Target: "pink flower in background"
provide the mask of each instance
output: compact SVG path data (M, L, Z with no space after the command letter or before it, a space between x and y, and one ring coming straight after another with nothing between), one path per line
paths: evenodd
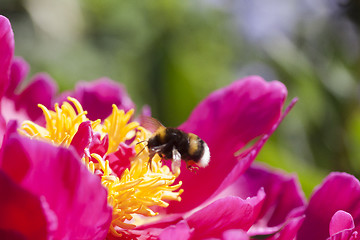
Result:
M2 113L7 120L11 118L26 118L35 121L42 115L41 109L37 108L37 104L40 103L49 108L52 104L53 97L57 91L57 87L54 81L46 74L42 73L34 76L29 85L24 88L24 86L20 86L22 82L26 77L29 71L29 65L21 58L13 56L14 52L14 42L12 30L9 22L5 17L0 16L0 40L1 51L0 60L1 64L0 79L0 92ZM19 91L20 87L24 90Z
M41 73L37 74L31 79L29 84L25 86L21 83L26 79L30 68L27 62L22 57L14 57L14 38L10 23L6 17L0 15L0 113L0 144L5 130L6 123L10 120L17 120L21 122L25 120L30 120L44 124L44 120L42 116L42 111L37 105L40 104L51 110L55 101L62 102L66 98L63 96L72 96L78 99L85 109L89 112L88 116L90 120L104 119L111 114L113 104L127 111L134 108L134 104L128 96L125 90L121 85L106 78L100 79L91 83L81 82L76 85L75 90L64 93L59 97L55 96L58 88L54 80L47 73ZM95 110L92 106L96 106Z
M42 73L35 75L27 86L21 86L22 81L25 80L29 70L29 65L21 57L14 57L14 41L13 34L10 23L4 16L0 16L0 98L0 144L5 130L6 123L10 120L17 120L21 122L25 120L42 121L42 111L37 106L39 103L47 107L51 107L53 98L57 91L57 86L53 80L46 74Z
M85 111L88 111L88 118L93 121L99 119L103 120L111 114L112 110L112 105L114 104L120 109L122 109L126 112L130 110L135 108L135 106L131 99L129 98L125 89L123 86L107 78L101 78L97 80L90 83L88 82L80 82L76 84L74 91L70 91L62 93L60 98L56 102L61 102L65 100L69 96L76 98L80 102L83 107Z
M360 238L358 232L360 224L360 181L350 174L334 172L324 179L323 183L315 190L311 197L305 212L306 217L298 233L297 239L300 240L324 239L335 240L354 240Z
M58 120L66 119L52 113L47 115L46 125L41 120L37 104L41 103L45 115L53 102L56 86L44 75L19 94L15 90L28 71L28 65L21 59L13 59L13 38L10 24L5 17L0 17L0 48L3 53L0 57L1 113L4 118L2 127L7 129L0 154L0 235L31 239L98 239L153 238L166 239L175 236L179 239L201 239L205 238L224 239L246 239L257 236L267 236L271 239L292 239L303 221L304 198L294 177L271 171L264 167L250 167L262 147L293 106L295 101L282 113L287 94L286 86L277 81L268 82L257 76L246 77L212 93L195 108L188 120L179 127L183 131L195 133L208 143L211 153L211 161L209 166L194 173L187 170L183 164L180 175L176 176L158 161L157 175L147 168L148 158L135 155L140 152L135 143L139 133L146 134L132 118L134 105L122 87L109 79L100 79L95 82L78 84L74 92L65 93L57 99L64 99L65 94L76 97L79 101L69 99L78 111L65 104L55 111L73 115L70 124L58 124ZM20 136L16 130L16 123L9 120L17 117L10 114L9 105L16 113L40 124L32 124L27 133L38 132L31 136L34 140ZM141 190L163 184L170 189L154 194L158 198L153 206L146 206L156 197L147 199L144 194L134 200L132 196ZM141 219L138 225L132 214L127 213L127 209L146 216L154 216L156 211L160 213L156 221L148 222ZM253 139L258 139L250 148L244 149ZM116 198L123 194L123 202L116 203ZM49 140L58 146L35 139ZM61 130L68 135L57 135ZM146 183L135 191L134 187ZM180 186L184 191L175 192ZM51 132L56 125L58 131ZM145 199L139 206L138 200ZM111 106L114 102L119 108ZM140 162L133 163L139 158ZM89 118L84 110L88 111Z

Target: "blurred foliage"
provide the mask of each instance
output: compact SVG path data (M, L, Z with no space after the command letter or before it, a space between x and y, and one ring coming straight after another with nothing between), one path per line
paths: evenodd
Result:
M156 1L88 0L62 0L60 5L54 0L3 0L0 6L0 13L10 18L15 34L17 55L23 56L31 65L33 73L40 71L48 72L59 84L60 90L71 89L78 80L92 80L102 76L107 76L124 84L139 108L146 103L150 105L154 115L167 125L176 126L185 120L197 103L213 90L226 85L232 81L250 74L260 75L268 80L279 79L288 87L289 98L298 97L299 101L263 149L257 159L290 172L296 171L307 196L329 171L345 171L360 176L360 120L359 97L360 56L359 23L359 2L355 0L344 1L256 0L220 1L200 0L192 1L160 0Z

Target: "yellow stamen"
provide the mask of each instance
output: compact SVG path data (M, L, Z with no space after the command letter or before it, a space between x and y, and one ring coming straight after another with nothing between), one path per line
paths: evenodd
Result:
M181 201L180 195L184 191L180 189L182 182L173 185L177 177L180 172L174 174L168 167L162 165L160 157L156 155L152 160L152 169L148 169L149 153L146 147L146 140L152 135L149 131L142 127L136 122L130 120L135 110L131 110L126 113L113 105L113 109L112 113L102 124L100 120L91 121L91 127L94 132L99 132L102 138L108 135L109 141L109 146L105 155L91 154L91 158L85 153L81 160L91 172L101 176L101 182L108 191L107 201L113 208L113 213L112 222L109 231L113 236L121 237L121 229L130 229L136 227L139 223L139 216L149 217L153 217L159 214L151 209L154 206L167 207L170 200ZM46 121L46 127L40 126L30 121L24 121L19 132L29 137L43 140L51 142L56 145L69 146L81 123L89 120L86 116L87 112L83 110L81 105L75 98L67 98L75 107L66 101L60 106L55 103L54 111L48 110L45 106L38 104L42 110ZM134 147L136 154L130 161L130 168L124 170L121 176L117 176L110 167L107 156L117 151L120 143L125 143Z
M88 120L86 117L87 112L83 110L79 102L75 98L68 97L68 100L72 102L77 108L77 114L69 102L64 102L60 108L58 104L55 104L55 111L51 111L41 104L37 105L42 109L46 122L46 126L45 128L30 121L24 121L19 132L24 135L38 139L42 140L46 140L51 142L56 145L69 146L74 136L77 131L80 124Z
M181 182L176 185L172 185L176 178L167 167L161 165L161 159L157 157L153 158L153 163L156 167L157 171L155 172L150 171L147 167L148 153L140 156L132 161L130 169L126 169L120 178L115 176L109 171L109 163L96 154L91 154L92 157L98 161L98 166L104 173L101 179L102 183L108 190L108 201L113 207L113 219L112 226L118 226L129 229L136 226L130 223L134 214L139 214L145 216L156 216L157 214L149 207L156 206L167 207L169 204L163 200L174 200L179 201L182 199L178 196L184 191L173 192L181 188Z
M133 108L125 114L124 110L119 110L116 105L113 105L113 110L111 115L106 119L105 119L104 123L101 127L100 131L109 136L109 143L108 154L116 152L120 143L133 138L134 134L131 137L131 132L135 133L135 129L140 125L136 122L129 122L130 119L134 112Z

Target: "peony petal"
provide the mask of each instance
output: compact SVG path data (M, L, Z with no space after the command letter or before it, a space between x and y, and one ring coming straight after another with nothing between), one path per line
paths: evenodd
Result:
M66 96L71 96L76 98L81 104L83 106L84 110L88 111L87 117L91 120L95 120L99 119L103 120L111 114L112 110L112 105L115 104L119 109L123 109L127 111L135 107L134 103L131 100L128 96L123 86L107 78L102 78L92 82L81 82L76 85L74 92L64 93L60 99L61 100L65 99Z
M80 157L82 157L84 153L85 148L88 147L91 143L94 136L91 126L91 122L89 121L85 121L87 122L83 122L79 125L78 129L71 142L71 146L73 146L76 150Z
M273 236L269 238L266 239L268 240L284 240L295 239L297 233L303 222L305 218L305 216L304 215L292 219L287 222L286 223L281 229L280 231Z
M9 21L5 16L0 15L0 144L2 143L2 139L5 132L6 126L6 122L2 114L3 112L1 105L1 99L6 89L9 84L10 64L13 57L14 51L14 41L13 32Z
M264 188L266 195L263 206L259 215L258 224L253 225L252 232L254 235L262 233L260 232L256 232L256 228L274 227L285 223L289 214L294 210L305 205L305 197L302 191L299 183L296 177L277 171L271 170L264 166L258 165L252 165L240 178L225 190L226 194L238 196L244 198L254 195L260 188Z
M329 227L329 232L330 236L347 229L354 229L355 227L353 219L350 213L340 210L336 212L331 219Z
M163 230L164 229L156 228L147 228L149 229L141 230L128 230L124 232L122 232L122 236L119 238L120 237L116 237L110 234L107 236L106 240L152 240L159 239L158 237L161 233Z
M246 232L240 229L232 229L225 231L222 235L222 240L248 240L250 239Z
M91 153L95 153L103 157L106 153L108 149L109 144L109 140L108 135L105 135L101 140L101 134L98 132L92 132L94 133L93 138L89 147L89 149Z
M5 141L9 136L15 132L17 132L17 122L13 120L10 120L7 125L5 124L3 128L0 125L0 167L2 164L2 156L4 149L4 147L2 147L2 142L6 142Z
M194 234L193 238L196 239L208 237L220 237L225 230L232 229L241 229L247 231L255 221L257 218L265 197L265 192L261 189L258 193L257 196L244 200L238 197L229 196L215 201L202 209L193 213L193 214L186 219L190 228L194 228Z
M179 178L183 183L184 192L182 195L182 202L171 204L167 210L170 212L181 212L189 210L203 202L213 194L217 188L217 194L231 183L248 168L265 142L281 121L280 115L283 104L287 94L285 86L279 82L266 82L259 77L249 77L243 80L237 81L225 88L217 91L213 93L198 106L193 112L190 117L180 128L188 132L193 132L197 134L207 142L209 146L211 154L211 158L209 166L203 169L200 169L196 175L188 171L183 167ZM234 157L234 152L245 145L252 139L263 134L265 134L251 150L238 157ZM201 194L197 193L199 188L201 188ZM218 188L222 182L221 189Z
M27 174L31 166L31 161L29 155L24 151L19 151L23 146L21 141L17 138L10 138L4 142L2 148L1 162L0 168L5 172L17 183L21 183Z
M0 97L2 97L6 89L9 84L9 78L11 62L14 54L14 38L12 29L9 20L5 17L0 15Z
M159 239L162 240L166 240L170 239L175 240L185 240L190 239L191 233L191 231L186 221L184 220L182 221L181 221L175 225L170 226L164 229L159 236Z
M282 107L287 95L286 87L281 83L276 81L268 82L257 76L251 76L246 78L239 80L224 88L214 92L196 107L189 118L180 128L186 131L195 133L208 143L212 153L216 155L219 150L228 152L232 154L247 144L250 140L267 132L278 120L280 116Z
M358 240L358 232L353 230L354 229L345 229L333 235L326 239L329 240Z
M13 98L15 95L15 91L21 81L23 81L26 77L28 73L30 68L28 64L23 58L19 57L15 57L12 62L11 68L9 85L6 90L6 96L9 98Z
M47 220L44 214L41 202L38 198L21 187L14 182L0 169L0 227L1 231L0 232L1 239L25 239L34 240L47 239Z
M335 172L330 174L314 192L310 199L308 206L305 212L306 217L304 222L298 233L297 240L312 240L325 239L329 237L329 227L330 221L334 214L339 210L345 211L351 214L354 219L359 219L360 215L360 183L355 177L346 173L341 173Z
M237 163L230 172L225 178L222 182L220 186L213 195L214 196L216 195L224 189L231 184L242 174L248 169L264 145L283 120L294 106L298 99L294 98L284 112L280 118L277 123L275 123L271 129L265 134L251 147L243 152L237 157L236 156Z
M16 101L16 110L22 109L26 109L25 110L32 121L37 120L42 114L42 110L38 106L38 104L41 104L48 108L52 108L52 104L53 98L57 91L57 85L51 77L46 74L37 74L33 79L31 83L25 88L23 92L20 93Z
M106 160L109 160L109 165L114 172L117 176L121 176L121 175L126 168L130 169L130 159L137 154L136 153L134 149L134 148L130 146L123 143L120 143L116 152L107 156Z
M13 149L17 148L17 152L23 152L31 162L30 167L27 172L21 183L23 187L38 196L43 196L48 204L50 209L54 212L58 220L58 227L54 237L56 239L104 239L108 231L111 220L112 210L107 204L107 194L105 189L101 184L98 177L90 173L85 166L81 163L76 154L68 149L57 147L47 143L21 137L14 133L7 141L7 146ZM16 163L19 160L10 156L2 159L2 164L9 164L6 162L13 161Z
M1 112L2 111L1 104L1 100L0 103L0 146L2 145L3 139L6 129L6 121L2 115Z
M6 230L0 229L0 235L2 240L27 240L27 237L20 233L20 232L12 230Z
M138 230L143 230L152 228L153 229L158 228L163 229L171 225L175 225L182 220L183 220L183 214L173 214L169 215L159 215L161 216L158 221L143 224L136 227L135 229Z

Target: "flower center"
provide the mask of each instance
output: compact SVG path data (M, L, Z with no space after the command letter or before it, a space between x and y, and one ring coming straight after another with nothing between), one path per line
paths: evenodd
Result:
M154 216L158 214L153 207L157 206L162 207L166 207L170 204L166 201L174 200L181 201L180 195L183 191L182 189L178 190L182 185L181 181L177 184L173 185L178 174L175 175L167 166L163 166L160 157L156 155L152 160L152 169L148 168L149 153L146 147L146 140L152 135L149 131L141 126L136 122L130 120L135 110L131 110L126 113L113 105L113 109L112 113L102 124L100 120L91 121L91 128L94 133L100 134L100 144L105 143L104 139L108 138L108 143L105 153L99 154L99 151L95 151L94 144L90 144L84 150L82 161L92 173L100 176L102 184L108 191L108 202L113 208L112 222L109 231L116 236L121 236L121 230L134 228L137 224L134 217L139 215L147 217ZM73 140L76 141L74 137L78 130L80 124L89 120L86 116L87 112L83 110L81 105L75 98L67 98L75 107L66 101L60 106L55 103L55 111L48 110L47 108L39 104L44 114L46 122L46 127L43 127L30 121L24 121L19 131L22 134L32 138L48 141L54 144L69 147ZM130 166L121 172L115 170L110 167L110 161L124 161L124 156ZM130 156L120 154L123 146L133 150Z

